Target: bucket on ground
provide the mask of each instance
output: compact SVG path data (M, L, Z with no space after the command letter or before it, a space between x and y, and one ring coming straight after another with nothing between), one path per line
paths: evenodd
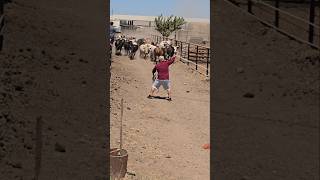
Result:
M114 148L110 150L110 171L111 177L116 178L124 178L127 172L128 152L124 149L120 150L119 148Z

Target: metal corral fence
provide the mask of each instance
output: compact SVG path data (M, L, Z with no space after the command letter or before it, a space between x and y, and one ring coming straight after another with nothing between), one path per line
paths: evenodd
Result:
M187 64L187 65L192 67L197 71L202 74L204 74L209 77L210 67L210 54L211 52L209 47L203 46L196 44L177 40L156 35L152 35L152 40L155 42L160 43L161 41L165 41L170 40L175 46L179 46L178 51L180 59L180 61Z
M293 39L309 45L314 48L320 49L320 28L319 24L320 20L319 15L319 0L309 0L308 2L296 4L296 7L293 7L294 3L284 2L280 0L272 0L267 1L257 0L223 0L240 8L244 11L251 15L262 23ZM288 6L292 6L291 8Z

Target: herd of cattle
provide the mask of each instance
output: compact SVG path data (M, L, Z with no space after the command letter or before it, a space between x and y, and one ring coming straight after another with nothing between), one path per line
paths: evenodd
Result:
M147 57L150 57L150 60L156 63L158 62L159 58L159 56L164 56L165 60L171 57L176 53L177 53L178 46L174 46L170 40L164 41L157 43L151 42L146 39L141 39L135 40L137 39L133 37L127 38L124 36L119 37L115 42L115 50L116 50L115 54L120 56L122 55L122 51L123 49L125 53L131 60L134 59L135 55L138 50L141 58L147 59Z

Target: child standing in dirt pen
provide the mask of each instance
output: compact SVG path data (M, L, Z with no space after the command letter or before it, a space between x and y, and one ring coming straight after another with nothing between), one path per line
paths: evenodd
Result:
M171 97L170 83L169 76L169 67L175 60L176 56L174 54L174 56L167 60L165 60L163 56L160 56L159 58L160 62L157 64L155 66L152 71L153 79L155 79L153 84L149 95L148 96L149 100L150 99L154 97L154 92L159 89L160 86L164 86L162 87L167 91L168 95L168 96L166 99L170 101L172 100ZM158 73L157 78L155 78L155 74L156 72Z

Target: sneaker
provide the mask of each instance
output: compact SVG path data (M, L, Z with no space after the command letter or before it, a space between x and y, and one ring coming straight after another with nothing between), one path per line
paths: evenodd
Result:
M172 99L168 97L166 98L168 101L172 101Z

